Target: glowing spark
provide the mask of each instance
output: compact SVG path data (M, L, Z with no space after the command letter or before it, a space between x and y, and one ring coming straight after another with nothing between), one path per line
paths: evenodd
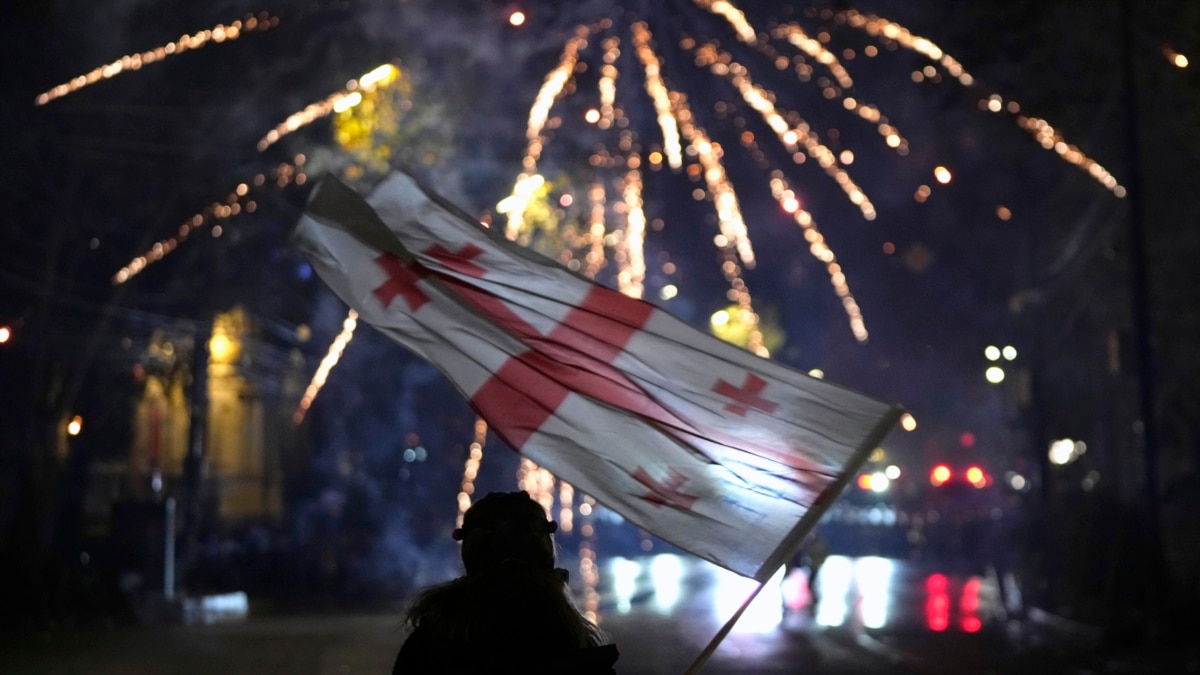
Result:
M475 423L475 434L469 450L469 454L464 467L464 472L460 492L457 497L458 507L458 513L456 521L456 528L462 526L464 516L466 511L472 504L472 499L475 489L474 484L483 454L483 447L486 441L486 436L488 428L486 421L477 417Z
M590 249L586 255L586 265L584 273L589 279L594 278L605 265L605 245L606 227L605 223L606 203L606 197L604 185L601 181L595 181L589 191L590 213L588 238L590 242Z
M177 40L144 52L125 56L118 60L71 79L40 94L35 99L35 104L40 106L102 80L109 79L127 71L135 71L146 65L160 61L170 56L200 48L211 42L218 43L235 40L245 32L254 31L266 31L278 25L279 19L264 12L256 16L248 15L243 19L227 25L219 24L210 29L200 31L192 35L184 35Z
M570 79L578 59L578 52L587 46L587 37L591 30L585 26L580 26L573 37L568 41L558 64L546 77L530 109L526 131L527 147L522 163L524 172L519 175L511 197L510 208L506 212L508 219L505 233L507 238L515 240L524 222L524 215L529 193L521 194L522 183L534 175L544 142L541 133L548 119L551 107Z
M1005 111L1012 115L1017 125L1031 134L1045 149L1054 151L1063 159L1081 169L1119 198L1123 198L1127 191L1110 172L1075 146L1068 143L1058 130L1042 119L1020 115L1020 105L1011 99L1005 106L999 94L990 94L982 104L984 108L993 112ZM854 10L846 10L841 13L849 26L863 30L873 37L890 40L905 48L923 55L940 64L947 73L965 87L970 87L975 84L975 80L956 59L942 51L938 46L926 38L912 34L908 29L896 23L871 14L862 14ZM934 75L936 71L929 67L922 77Z
M1189 65L1189 60L1187 56L1174 50L1174 49L1169 46L1163 46L1162 51L1163 55L1170 64L1181 69L1186 69Z
M829 147L822 144L816 134L806 122L794 113L789 113L792 124L778 110L773 102L775 96L753 82L746 68L740 64L732 61L728 54L722 53L710 44L695 49L698 64L709 67L711 72L729 79L742 96L743 100L760 114L782 143L794 154L802 144L805 150L843 190L849 200L858 207L866 220L874 220L876 213L873 205L865 193L839 164L837 156Z
M331 95L322 101L308 105L303 109L291 115L257 142L257 148L260 152L265 150L284 136L330 114L343 112L360 104L363 100L362 92L372 92L380 86L385 86L395 81L399 74L399 69L391 64L384 64L365 74L356 80L349 81L345 89Z
M618 69L614 64L619 56L619 40L613 36L604 41L604 64L601 70L601 77L598 83L601 105L599 112L598 126L602 129L607 129L614 123L614 106L616 94L616 80L618 76Z
M721 233L714 239L725 255L721 270L730 285L728 297L738 304L745 324L751 325L750 337L747 348L755 354L766 357L770 354L761 343L762 335L757 328L759 319L752 307L752 299L744 281L734 251L741 252L742 242L749 255L748 266L753 264L753 253L750 249L745 227L735 194L720 162L720 147L710 141L703 132L693 124L691 112L687 105L686 97L681 93L671 90L670 94L675 115L679 121L682 133L698 156L708 188L716 206L718 221Z
M340 358L345 348L352 338L357 324L358 313L351 308L343 322L343 329L334 340L325 356L322 360L300 401L296 410L293 415L294 424L299 425L303 420L308 410L326 381L328 375Z
M782 172L776 171L770 181L770 188L773 196L784 210L792 216L795 222L803 228L805 237L809 244L809 252L824 264L828 275L837 295L841 300L849 321L852 332L859 343L865 343L869 337L866 329L861 310L849 288L845 275L833 252L818 228L811 214L802 208L794 193L785 181Z
M754 44L757 39L757 33L746 19L744 14L731 3L725 0L695 0L696 4L705 9L726 19L734 29L740 40L748 44Z
M573 528L573 520L574 508L573 504L574 494L574 487L565 481L560 481L559 501L560 507L558 520L559 520L560 529L565 533L570 533Z
M304 155L297 155L292 163L281 164L268 176L259 173L252 182L252 186L243 182L229 193L223 202L214 202L182 223L174 236L158 241L144 253L136 257L119 270L112 278L113 285L120 285L138 274L151 264L159 261L172 252L192 234L210 224L214 224L212 231L214 238L221 235L219 222L228 220L244 212L248 213L256 211L257 203L251 199L253 190L265 186L269 180L276 187L283 188L293 183L300 186L306 182L307 176L301 169L305 161Z
M746 227L735 192L720 160L722 152L720 146L709 139L702 129L695 126L685 95L674 90L669 93L676 118L679 122L683 136L696 154L703 168L703 175L717 212L718 223L722 234L737 251L742 261L749 267L754 266L754 254L750 244Z
M640 173L636 166L637 154L631 158L631 167L625 177L623 197L626 210L626 229L620 242L625 261L618 275L618 290L629 297L642 298L644 290L643 285L646 269L644 257L644 241L646 221L642 200L642 182Z
M871 14L862 14L854 10L846 10L842 13L846 18L847 23L851 26L865 31L872 36L877 38L882 37L895 42L905 48L923 55L940 64L950 76L955 78L964 86L971 87L974 83L974 79L957 60L945 52L937 45L926 38L912 34L908 29L896 23Z
M583 591L584 616L597 625L600 623L599 606L600 597L596 589L599 583L599 576L594 545L594 528L591 522L595 501L589 496L585 495L579 509L582 521L580 532L582 536L579 549L580 555L580 568Z
M526 492L545 509L547 519L553 518L552 510L554 498L553 490L555 478L548 470L539 466L531 460L523 458L518 469L518 487Z
M902 155L907 153L908 143L880 112L874 105L865 104L855 98L844 96L844 91L854 86L853 79L837 57L818 40L812 38L797 25L792 24L776 28L774 35L785 39L791 44L827 67L842 89L838 94L843 96L844 107L861 118L875 125L880 135L884 137L888 146L894 148Z
M682 167L682 152L678 125L674 116L668 92L661 76L661 64L650 45L651 35L645 23L637 22L632 27L635 48L638 58L642 63L645 76L645 88L652 100L657 114L657 119L663 135L664 150L670 167L677 170Z

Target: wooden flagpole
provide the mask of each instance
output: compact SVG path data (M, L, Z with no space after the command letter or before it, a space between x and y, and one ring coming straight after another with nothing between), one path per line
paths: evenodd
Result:
M848 483L852 475L856 473L872 452L884 439L905 412L902 408L895 407L879 421L853 455L841 474L821 495L813 506L801 518L773 555L765 561L756 579L759 584L686 670L684 675L696 675L704 665L773 575L775 570L790 556ZM764 577L764 570L772 573Z

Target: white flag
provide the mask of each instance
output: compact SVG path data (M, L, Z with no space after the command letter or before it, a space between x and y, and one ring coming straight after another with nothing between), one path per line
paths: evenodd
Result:
M764 581L787 559L824 509L899 418L900 409L761 358L693 328L656 307L594 283L529 250L509 242L417 185L408 175L394 172L364 200L334 178L325 178L316 189L293 236L327 284L367 322L441 369L496 432L521 453L644 529L692 553L741 574Z

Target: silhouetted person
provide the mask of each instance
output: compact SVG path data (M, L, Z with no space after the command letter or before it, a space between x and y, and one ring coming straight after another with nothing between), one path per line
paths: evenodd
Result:
M568 596L566 570L556 569L552 535L558 524L546 518L544 508L523 492L490 493L465 512L463 527L454 531L454 538L462 543L461 553L466 575L422 592L409 611L405 621L414 629L398 653L392 675L432 673L546 673L611 674L618 655L615 645L607 645L598 627L581 615Z

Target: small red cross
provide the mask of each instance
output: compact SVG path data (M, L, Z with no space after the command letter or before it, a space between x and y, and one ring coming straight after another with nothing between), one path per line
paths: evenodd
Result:
M415 312L428 301L428 297L417 288L416 283L426 275L426 271L414 262L408 262L401 260L395 253L387 252L375 257L375 262L387 273L388 279L372 292L383 305L385 309L389 307L393 299L398 295L402 295L407 302L410 311Z
M744 383L740 389L720 378L711 390L717 394L731 398L734 402L726 405L724 410L744 417L748 408L754 408L770 414L777 408L777 404L763 398L758 395L766 388L767 382L753 373L748 373Z
M687 482L687 478L672 467L667 478L662 484L654 480L644 468L638 467L632 475L632 477L651 491L647 494L640 497L657 506L669 506L689 511L697 497L680 492L680 487Z
M467 243L456 251L451 251L445 248L440 244L436 244L425 251L427 255L441 262L450 269L469 276L480 278L484 275L486 269L470 261L484 252L481 248L472 243Z
M397 295L403 295L408 303L410 311L415 312L428 301L428 297L417 288L416 283L428 274L427 270L415 261L404 261L392 252L382 253L374 260L388 275L388 279L372 292L386 308ZM483 249L469 242L456 251L451 251L437 243L424 252L441 262L451 269L470 276L482 277L486 270L470 260L483 253Z

